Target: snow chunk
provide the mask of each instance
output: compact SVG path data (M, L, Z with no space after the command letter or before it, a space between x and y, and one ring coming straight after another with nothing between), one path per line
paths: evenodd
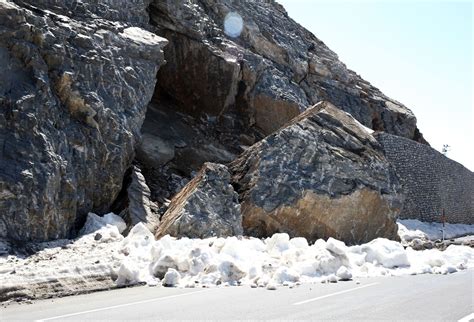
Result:
M307 249L309 246L308 241L303 237L295 237L297 238L292 238L290 241L291 246L292 246L299 249Z
M242 279L246 274L246 272L238 266L235 262L226 260L220 263L219 268L223 282L236 282Z
M337 283L338 280L336 275L334 274L330 274L325 281L328 282L333 283Z
M178 285L180 279L180 275L178 271L170 267L164 276L164 277L162 281L162 285L166 287L173 287Z
M154 242L154 236L143 223L139 223L133 227L130 231L127 237L123 240L122 244L124 248L128 247L132 247L138 249L142 249L152 245L151 244Z
M379 264L387 268L401 267L410 265L406 252L402 245L400 243L383 238L378 238L370 242L361 246L361 251L366 253L365 260L370 263Z
M152 266L151 270L153 275L154 276L158 278L164 278L164 277L166 273L170 269L174 269L178 268L178 267L173 256L170 255L166 253L158 259Z
M112 213L109 213L101 217L93 213L88 213L87 219L85 225L81 230L79 234L84 235L89 234L95 232L108 225L117 227L119 233L122 233L126 228L126 224L122 218Z
M327 242L326 244L326 248L334 253L338 255L345 255L347 252L347 247L344 242L337 240L331 237L330 237Z
M284 267L279 267L276 272L275 272L273 277L278 283L283 284L286 282L290 282L295 283L293 282L298 282L300 278L300 275L294 270L290 268Z
M342 266L337 270L336 275L341 281L347 281L352 279L352 273L344 266Z
M290 248L290 244L289 241L290 239L288 234L284 233L279 233L275 234L266 240L266 250L268 253L277 255L286 250Z
M143 282L152 283L156 283L156 280L152 273L150 266L153 256L152 248L154 241L154 236L143 223L137 223L130 231L127 237L122 241L120 251L126 258L122 261L119 269L114 273L117 275L117 279L116 283L120 285L133 284Z

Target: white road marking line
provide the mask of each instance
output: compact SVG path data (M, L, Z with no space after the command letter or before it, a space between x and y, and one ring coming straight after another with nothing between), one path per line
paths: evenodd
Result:
M472 313L458 320L458 322L469 322L474 320L474 313Z
M173 295L162 297L155 298L147 300L139 301L106 307L95 309L89 310L73 313L57 316L42 319L36 320L34 321L39 322L53 320L68 317L91 313L113 309L123 307L131 306L133 305L147 303L155 301L173 298L200 293L207 292L211 290L212 289L207 289L207 290L188 292L188 293Z
M375 282L377 283L373 283L365 285L358 287L353 288L348 290L345 290L318 297L302 301L294 303L292 304L295 305L299 305L304 304L315 301L333 296L350 292L357 290L375 285L380 283Z

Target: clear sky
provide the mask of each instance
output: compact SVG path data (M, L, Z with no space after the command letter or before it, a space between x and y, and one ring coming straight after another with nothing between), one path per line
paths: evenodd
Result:
M338 54L341 61L387 95L409 107L417 117L419 127L424 136L433 147L440 151L444 143L451 146L448 156L474 171L473 51L473 24L474 6L472 1L376 0L278 0L286 9L291 17L312 32L330 48Z

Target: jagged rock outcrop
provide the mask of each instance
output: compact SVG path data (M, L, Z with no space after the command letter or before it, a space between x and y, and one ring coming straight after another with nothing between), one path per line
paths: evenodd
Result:
M239 127L256 129L264 134L269 134L312 105L325 99L351 114L365 126L417 140L423 140L416 128L416 119L410 110L401 104L387 97L346 67L331 50L312 34L290 18L282 6L272 0L244 2L240 1L196 0L180 1L155 1L150 5L151 22L156 25L159 34L171 41L165 52L168 64L160 70L158 87L181 103L181 108L190 114L218 116L223 127L231 126L234 131ZM240 34L224 26L229 13L241 15L242 27Z
M148 20L147 10L148 1L109 1L105 3L97 0L73 1L45 0L0 0L0 122L0 237L21 240L44 240L67 237L84 222L86 214L91 211L99 213L107 212L121 188L124 173L131 164L148 103L153 95L158 69L164 62L162 49L168 41L141 28Z
M171 41L165 49L166 64L158 73L158 82L153 106L158 111L186 114L186 124L190 135L176 147L175 141L144 126L143 133L145 139L151 134L159 139L166 147L166 165L150 162L143 163L143 170L155 199L169 198L207 161L225 163L277 129L309 107L323 100L329 101L350 114L367 127L377 130L381 130L425 143L416 126L416 118L408 108L386 96L354 72L348 69L325 44L289 17L283 7L274 1L165 0L151 2L150 9L151 24L155 25L157 34ZM146 122L159 123L159 113L149 113ZM226 18L232 20L226 29ZM240 20L242 29L238 34Z
M158 238L168 234L179 237L195 237L225 236L239 234L235 228L228 228L243 224L243 234L258 237L267 237L280 232L304 237L311 241L321 238L334 237L351 244L366 242L378 237L397 239L397 226L395 221L403 202L403 198L397 176L385 158L381 147L368 128L364 127L347 113L327 102L321 102L292 120L287 126L254 145L230 164L231 177L225 166L206 163L197 176L186 185L173 199L156 233Z
M46 0L0 0L0 62L4 67L0 73L0 237L19 240L45 240L72 236L83 223L88 212L107 213L116 205L128 205L123 214L131 224L144 219L157 225L156 208L163 205L189 181L205 162L228 163L248 148L321 100L332 102L366 126L421 142L425 142L416 126L416 119L408 108L387 97L346 67L320 40L289 18L284 8L274 1L160 0L74 1ZM136 171L128 192L123 186L125 174L130 175L132 161L139 166L146 181ZM165 58L169 62L162 68Z
M394 171L384 157L381 147L368 130L346 113L329 103L323 102L316 105L296 118L287 126L251 147L229 166L233 174L233 185L238 190L243 222L244 233L251 236L266 237L278 232L285 232L293 236L302 236L311 241L321 238L333 237L351 244L366 242L378 237L397 239L397 226L395 221L403 202L400 185Z
M231 176L226 166L218 164L209 163L205 163L203 167L199 172L171 201L169 208L163 216L161 223L155 234L158 239L167 234L177 237L203 238L214 237L225 237L229 236L242 235L242 221L238 196L231 184Z
M119 215L123 218L127 225L126 233L138 223L142 223L151 231L155 231L160 222L159 208L157 204L151 200L151 193L139 166L133 165L125 175L125 179L123 184L122 189L113 205L111 206L111 210Z

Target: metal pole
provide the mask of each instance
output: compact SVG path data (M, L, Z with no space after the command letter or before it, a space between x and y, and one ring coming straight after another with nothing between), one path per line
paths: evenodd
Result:
M445 214L445 210L443 207L442 212L442 239L443 243L445 239L445 225L446 219Z

